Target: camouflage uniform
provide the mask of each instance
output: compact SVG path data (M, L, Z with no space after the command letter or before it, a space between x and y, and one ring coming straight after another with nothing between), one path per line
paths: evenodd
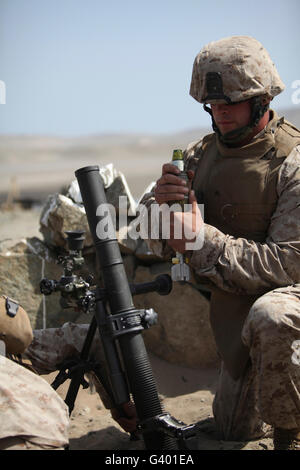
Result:
M218 135L211 136L189 146L185 152L186 169L195 170L193 185L199 203L204 203L205 219L203 247L191 253L190 264L199 280L211 288L212 294L217 293L217 300L211 306L219 308L218 315L211 318L217 345L223 360L218 388L213 407L216 423L222 438L244 440L253 439L263 435L268 425L285 429L300 429L300 215L300 160L299 131L289 124L287 131L283 119L278 120L275 113L270 117L276 123L276 130L269 129L273 122L246 146L227 150ZM242 37L232 37L205 46L195 60L190 93L200 103L237 102L257 96L268 96L272 98L282 91L284 87L270 58L262 45L252 38ZM240 183L238 197L245 198L247 207L253 207L261 195L262 204L256 204L261 210L261 214L253 213L254 232L241 226L242 222L249 222L251 216L240 207L238 198L231 204L221 203L234 209L227 220L216 214L214 198L223 194L232 195L230 186L238 185L244 174L236 172L234 185L228 171L226 181L218 180L220 186L205 186L218 162L223 161L225 170L232 160L232 170L237 167L237 157L244 164L248 158L249 165L245 168L250 179L255 160L262 166L264 160L273 159L275 165L261 172L262 181L269 181L269 185L249 195ZM149 240L149 245L156 254L166 256L171 252L164 241ZM281 136L275 145L269 144L280 126L284 127L291 146L285 141L285 149L278 151L282 141ZM150 207L154 202L154 191L144 197L143 203ZM267 211L268 194L271 202L276 204ZM215 73L213 83L209 84L210 71ZM206 158L209 151L216 160ZM231 367L235 360L239 362L238 367ZM233 316L230 305L237 308ZM260 148L261 154L256 155L255 150ZM268 178L274 169L274 178ZM199 191L204 188L204 195Z
M64 449L68 444L68 428L69 424L68 411L64 402L48 383L32 371L28 364L15 362L32 342L33 336L29 318L26 312L18 302L6 296L0 296L0 413L1 417L0 424L0 449L7 450L55 450Z
M77 324L69 322L60 327L56 328L49 328L42 330L33 330L34 337L33 341L23 355L24 358L29 359L32 365L38 374L46 374L58 370L60 365L67 359L72 358L79 358L88 330L89 324ZM101 343L100 336L96 334L93 340L90 351L90 359L94 361L99 365L104 373L106 369L103 350ZM107 409L111 409L113 405L104 388L94 374L88 373L90 383L94 385L104 405Z
M214 401L214 414L220 430L225 439L235 438L239 439L258 438L269 429L265 423L284 429L294 429L300 427L299 391L300 343L299 339L300 323L300 284L283 288L279 288L265 294L254 303L245 322L242 334L244 343L249 347L251 360L251 367L247 367L242 377L234 381L227 372L223 364L220 376L220 385Z
M60 450L65 448L68 444L68 435L69 419L67 407L63 401L59 396L45 380L26 368L3 356L0 356L0 407L1 413L0 436L0 449L4 450Z

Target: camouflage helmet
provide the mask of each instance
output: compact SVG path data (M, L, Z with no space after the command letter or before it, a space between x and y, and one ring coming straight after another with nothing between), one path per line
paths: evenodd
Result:
M260 42L253 38L248 36L235 36L212 42L205 46L196 57L194 62L190 90L190 95L196 100L201 103L234 103L242 101L258 96L266 95L271 99L283 91L285 87L279 76L274 64L271 59L267 51Z
M0 342L4 342L4 349L6 353L15 355L22 354L32 341L33 339L33 333L29 317L28 315L21 305L16 301L4 295L0 295ZM3 347L1 343L1 351Z

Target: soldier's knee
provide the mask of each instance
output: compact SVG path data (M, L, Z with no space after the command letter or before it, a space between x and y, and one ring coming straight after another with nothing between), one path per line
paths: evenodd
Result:
M266 334L270 337L274 334L290 326L293 326L295 313L293 301L288 293L279 290L269 292L255 301L250 310L244 325L242 334L244 343L249 347L253 341L255 337Z
M247 320L253 325L251 326L259 329L264 328L271 328L278 325L280 323L281 319L282 305L277 304L277 299L274 299L274 295L272 293L268 293L256 300L250 309L249 314Z

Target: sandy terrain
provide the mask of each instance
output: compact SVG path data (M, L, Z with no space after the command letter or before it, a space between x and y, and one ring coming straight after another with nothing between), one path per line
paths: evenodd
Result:
M191 369L184 367L170 364L150 354L150 359L157 386L164 410L187 424L199 423L202 429L199 433L198 450L270 450L274 447L270 438L249 442L224 441L219 439L214 428L211 406L217 381L218 370L207 370ZM144 450L143 441L130 441L129 437L111 417L109 411L104 408L97 394L91 394L88 389L81 389L77 398L76 404L71 416L70 433L70 450ZM59 388L58 392L63 398L68 387L67 382ZM50 382L56 374L54 373L44 377Z
M250 442L226 442L218 439L214 429L211 406L217 382L218 370L212 370L192 369L169 363L151 354L150 359L157 384L157 388L165 410L178 419L188 424L201 422L204 431L199 433L199 450L263 450L272 449L272 439L266 439ZM129 437L111 417L109 411L105 409L97 393L91 394L89 390L81 388L70 420L70 450L139 450L143 449L143 441L130 441ZM12 232L15 237L39 235L38 227L39 209L27 211L0 212L0 240L11 237ZM67 382L58 388L58 392L64 399L68 386ZM56 372L44 377L50 384L56 374Z

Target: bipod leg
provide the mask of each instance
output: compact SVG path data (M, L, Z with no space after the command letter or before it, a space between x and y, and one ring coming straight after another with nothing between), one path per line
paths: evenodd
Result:
M65 400L68 407L70 416L72 413L77 396L81 383L82 385L83 377L84 373L82 369L78 368L78 370L72 375L71 380ZM83 345L78 363L87 361L89 356L91 345L96 331L97 325L96 320L94 315L89 326L88 332Z

